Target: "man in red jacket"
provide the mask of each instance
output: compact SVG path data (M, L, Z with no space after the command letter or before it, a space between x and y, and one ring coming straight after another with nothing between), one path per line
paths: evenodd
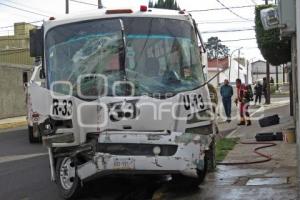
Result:
M236 104L239 102L240 121L241 122L237 125L247 125L247 126L251 125L250 116L249 111L248 113L249 104L250 100L247 93L247 88L244 83L243 85L241 82L241 79L236 79L237 95Z

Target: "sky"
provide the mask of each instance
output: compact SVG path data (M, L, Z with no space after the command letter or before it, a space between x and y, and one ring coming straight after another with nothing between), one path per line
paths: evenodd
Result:
M209 37L216 36L224 42L220 42L230 47L230 54L236 49L242 47L240 55L245 57L251 61L255 61L263 58L257 46L254 28L254 6L258 4L263 4L264 0L176 0L181 8L191 12L192 16L196 21L203 38L205 42ZM30 22L39 21L44 19L47 20L51 16L64 15L65 11L65 0L0 0L0 35L13 34L13 23L18 22ZM124 8L137 7L148 4L148 0L102 0L103 5L108 8ZM97 6L83 4L70 0L70 13L80 13L80 11L85 11L97 9ZM234 13L233 13L226 9L222 10L214 10L204 11L202 10L224 8L223 5L230 7L238 7L245 6L247 7L231 9ZM96 0L77 0L96 5L98 1ZM232 56L237 57L237 52L236 50ZM25 12L24 10L30 11L34 13ZM231 41L233 40L241 40L239 41Z

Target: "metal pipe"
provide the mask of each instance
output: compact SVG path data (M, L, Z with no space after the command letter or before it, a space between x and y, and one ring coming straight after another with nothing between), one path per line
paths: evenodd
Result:
M68 14L69 14L69 0L65 0L65 9L66 7L65 13Z
M229 70L229 78L228 76L229 82L231 82L231 78L230 80L231 76L231 69L232 61L231 63L233 53L236 51L237 51L243 48L244 47L242 47L235 49L231 54L229 60L230 58L229 63L230 61Z

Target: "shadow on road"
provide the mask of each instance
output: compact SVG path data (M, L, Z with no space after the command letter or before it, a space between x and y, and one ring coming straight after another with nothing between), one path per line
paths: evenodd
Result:
M133 177L116 176L112 177L107 177L87 182L84 186L82 196L78 199L83 200L91 200L95 199L102 200L143 200L152 199L153 193L166 181L161 177L155 177L143 176Z

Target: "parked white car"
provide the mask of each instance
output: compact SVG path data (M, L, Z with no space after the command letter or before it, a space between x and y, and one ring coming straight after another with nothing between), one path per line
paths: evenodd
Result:
M32 143L37 143L42 141L40 132L38 128L38 122L39 118L38 114L32 111L32 109L31 94L27 91L29 91L28 88L33 86L33 85L41 87L45 86L44 85L44 80L42 79L40 79L40 73L41 65L37 66L34 66L32 70L32 74L31 78L28 83L25 83L26 104L27 110L27 116L28 130L29 142Z

